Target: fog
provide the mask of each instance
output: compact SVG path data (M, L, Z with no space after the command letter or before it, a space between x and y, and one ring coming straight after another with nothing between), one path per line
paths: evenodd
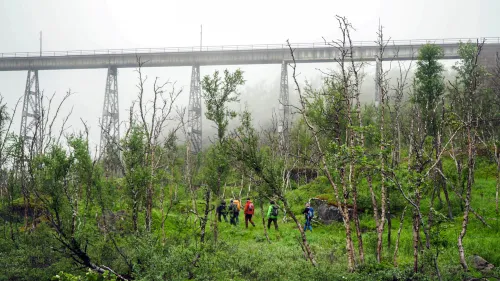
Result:
M39 32L43 31L42 47L44 51L119 48L198 46L200 42L200 25L203 24L203 45L236 45L284 43L288 38L292 43L307 42L321 42L323 38L334 39L339 37L335 14L346 16L353 24L357 31L352 35L356 41L374 41L379 20L383 24L385 35L393 39L453 38L499 36L500 18L496 15L500 8L500 0L480 0L473 3L469 0L415 1L394 0L338 1L251 1L243 8L241 3L234 1L145 1L101 0L75 1L53 0L42 1L30 0L0 0L0 52L39 52ZM95 145L99 143L100 131L98 124L101 117L106 78L106 69L91 70L71 70L39 71L40 87L46 96L55 95L55 102L59 101L69 89L74 93L66 102L56 125L60 126L60 119L72 110L72 114L68 122L68 133L82 131L81 119L90 125L90 142ZM246 84L241 89L241 102L232 106L238 110L247 104L254 116L256 124L262 125L270 119L274 108L278 107L280 65L246 65L240 66L201 66L201 76L210 75L215 70L242 68ZM173 67L169 68L145 68L143 73L149 77L147 92L151 96L152 82L156 76L161 80L175 82L176 89L184 89L178 101L178 106L188 106L191 67ZM137 96L137 75L134 69L119 69L118 74L120 121L127 119L129 106ZM0 72L0 93L12 108L25 91L26 71ZM298 64L299 80L302 84L306 79L316 86L321 85L321 70L326 71L336 66L327 63L323 64ZM366 76L363 83L362 98L363 102L372 102L374 97L373 64L365 68ZM204 140L212 134L211 125L204 119ZM14 131L19 132L20 108L15 118ZM291 101L295 99L291 74L289 70ZM395 71L397 64L383 63ZM454 63L447 60L446 65L448 69Z

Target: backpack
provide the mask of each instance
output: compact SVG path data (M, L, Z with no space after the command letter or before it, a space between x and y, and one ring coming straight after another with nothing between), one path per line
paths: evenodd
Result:
M234 199L233 204L235 204L236 208L236 212L237 211L239 212L241 208L241 206L239 200L235 200Z
M309 207L308 214L307 214L309 219L312 219L314 216L314 209L311 207Z
M271 212L271 216L276 217L278 216L278 206L274 205L273 204Z
M237 206L233 203L231 203L228 209L229 209L230 212L236 213L237 211Z
M248 207L248 211L253 211L254 209L254 204L252 203L250 203Z

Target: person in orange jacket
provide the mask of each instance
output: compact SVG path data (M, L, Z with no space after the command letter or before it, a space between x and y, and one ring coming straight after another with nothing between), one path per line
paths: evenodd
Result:
M234 216L235 214L235 225L238 224L239 224L239 215L241 207L241 204L239 200L235 198L234 200L233 198L233 204L234 204L236 208L235 212Z
M248 197L244 208L245 220L245 224L247 229L249 220L251 224L255 227L255 225L253 221L252 222L252 217L254 214L254 205L250 199Z

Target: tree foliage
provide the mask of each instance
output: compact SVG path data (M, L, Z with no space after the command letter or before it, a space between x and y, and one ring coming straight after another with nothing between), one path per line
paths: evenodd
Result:
M415 79L414 88L415 86L414 100L422 112L422 114L427 130L431 136L435 137L438 124L436 124L439 114L435 113L439 110L437 107L438 102L440 102L445 90L445 86L443 74L444 68L442 64L439 61L444 55L442 48L433 44L426 44L421 47L418 53L417 68L415 74Z
M206 110L205 115L207 119L212 121L216 124L218 141L221 142L224 138L229 122L229 120L235 118L237 113L233 110L229 109L229 104L238 101L239 94L237 91L237 87L244 84L243 73L242 71L238 69L234 73L230 73L227 69L224 72L224 77L220 77L219 71L215 71L212 77L206 76L202 79L203 96L206 106Z

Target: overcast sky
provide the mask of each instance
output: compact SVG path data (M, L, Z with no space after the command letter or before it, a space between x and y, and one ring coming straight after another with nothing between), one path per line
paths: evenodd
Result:
M338 14L349 18L357 30L354 36L355 40L373 41L379 20L385 28L385 34L396 40L411 39L457 38L474 37L500 37L500 0L364 0L292 1L264 0L242 1L235 0L165 1L142 0L138 1L116 0L0 0L0 53L30 51L35 52L39 50L39 32L43 30L43 51L120 48L197 46L200 42L200 24L203 24L203 45L220 45L284 43L288 38L292 42L319 42L324 37L329 39L336 38L339 34L334 16ZM40 86L46 94L56 92L59 98L70 88L77 93L67 101L66 110L74 106L71 122L72 130L81 130L80 117L91 125L91 140L96 144L99 139L98 121L101 115L105 88L106 70L40 71ZM260 66L242 66L249 89L266 85L271 89L279 89L279 65L274 65ZM10 106L24 93L26 71L18 72L0 72L0 92ZM146 74L152 78L158 76L165 80L177 81L177 86L185 89L180 104L187 104L191 69L186 67L147 69ZM119 74L120 112L122 119L127 115L127 109L136 96L135 84L137 80L132 69L120 69ZM299 65L304 78L318 75L314 68L327 68L328 65ZM202 76L211 73L216 67L202 67Z

